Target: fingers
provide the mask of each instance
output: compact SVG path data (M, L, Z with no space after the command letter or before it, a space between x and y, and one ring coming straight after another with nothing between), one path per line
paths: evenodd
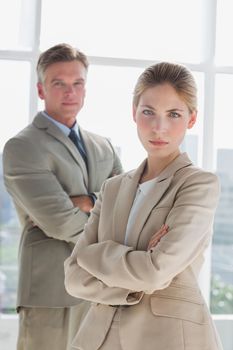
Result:
M159 230L155 233L152 235L151 239L152 239L159 236L165 232L166 232L166 231L168 227L167 225L163 224Z
M165 224L151 237L151 239L148 245L148 250L150 250L150 249L155 247L160 241L162 237L166 234L167 234L169 226Z
M151 240L155 240L160 237L167 233L168 229L168 225L164 224L151 238Z

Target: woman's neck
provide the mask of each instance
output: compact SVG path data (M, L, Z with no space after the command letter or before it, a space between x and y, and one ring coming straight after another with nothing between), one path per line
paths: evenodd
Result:
M142 183L153 179L154 178L158 177L163 170L180 154L180 152L176 152L178 153L175 153L166 158L157 158L148 156L146 164L143 172L140 179L140 183Z

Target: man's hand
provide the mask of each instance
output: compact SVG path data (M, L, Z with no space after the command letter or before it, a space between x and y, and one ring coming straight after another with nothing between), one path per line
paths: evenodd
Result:
M159 242L162 237L166 234L167 234L169 226L165 224L153 235L152 236L148 245L148 246L147 250L151 250L150 249L155 247Z
M81 210L86 213L90 213L90 212L93 207L93 202L91 198L87 195L79 195L81 196L76 196L70 197L71 200L74 206L79 208Z

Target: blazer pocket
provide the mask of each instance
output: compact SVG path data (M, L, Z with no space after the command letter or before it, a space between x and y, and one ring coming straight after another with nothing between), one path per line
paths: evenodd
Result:
M175 318L203 325L207 323L205 317L204 304L187 300L168 298L163 296L155 295L151 297L151 307L152 313L156 316Z

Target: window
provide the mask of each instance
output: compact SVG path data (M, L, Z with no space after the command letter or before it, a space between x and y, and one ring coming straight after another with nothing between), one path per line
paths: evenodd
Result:
M233 28L232 17L232 0L222 0L218 2L217 20L216 35L216 63L219 65L225 65L232 66L233 58L233 48L232 43L227 33L232 33Z
M172 1L168 0L146 0L142 1L138 0L120 0L116 1L100 0L96 1L88 0L77 0L61 1L51 0L42 2L41 45L43 49L58 42L70 42L77 45L90 56L139 59L144 60L173 59L191 62L201 62L203 52L203 27L205 19L202 0L191 1L181 0ZM69 19L65 19L64 15L69 8ZM195 24L190 25L191 16L195 20ZM54 8L56 8L56 16L54 16ZM61 25L65 20L65 26Z
M2 148L7 140L28 124L29 117L28 113L29 99L30 66L28 62L11 61L2 60L0 63L0 70L1 82L0 86L1 104L1 128L0 151L0 157L2 161ZM0 311L6 313L11 312L15 312L15 307L17 280L17 254L20 229L13 204L3 184L2 167L2 162L1 160L0 175L0 191L1 195L0 200L0 285Z
M221 195L215 219L215 232L212 250L212 271L211 308L213 313L222 314L233 314L233 261L232 257L233 245L233 220L232 216L233 198L233 141L232 137L233 119L231 111L231 102L232 98L231 94L233 87L233 76L228 74L217 74L216 79L215 106L215 124L214 135L216 158L216 170L221 182Z
M23 50L30 51L36 43L35 41L36 29L38 29L38 24L37 19L40 9L40 1L36 0L13 0L9 1L2 1L0 5L0 50Z
M4 10L1 8L0 14L0 21L1 25L0 36L0 45L1 49L3 49L14 48L18 46L19 40L18 42L19 37L20 27L21 14L20 12L22 3L18 0L13 0L10 2L5 2L4 4ZM14 10L12 13L12 8L14 8ZM1 3L2 8L3 6Z
M88 75L86 100L85 105L79 116L80 124L86 129L109 137L115 146L118 147L125 171L134 168L145 158L145 153L138 141L131 111L132 93L137 77L144 68L159 60L173 60L186 64L194 73L198 85L199 97L198 121L194 129L190 130L182 146L183 151L187 150L194 163L218 174L222 186L220 200L214 224L214 237L211 251L206 256L207 263L203 278L200 283L207 301L210 293L210 306L219 328L218 316L231 327L233 311L233 260L232 256L233 238L232 204L233 200L233 181L232 166L233 156L231 103L233 87L233 50L230 42L232 4L232 0L143 0L94 1L90 0L12 0L0 3L0 36L1 116L0 159L4 144L8 139L28 124L42 104L37 97L35 67L39 52L59 42L66 42L77 46L87 54L91 63ZM3 185L2 166L0 165L0 347L4 346L1 334L2 324L1 315L13 312L15 304L17 279L17 249L19 237L19 225L12 202ZM232 341L226 327L221 333L225 350L231 349Z

